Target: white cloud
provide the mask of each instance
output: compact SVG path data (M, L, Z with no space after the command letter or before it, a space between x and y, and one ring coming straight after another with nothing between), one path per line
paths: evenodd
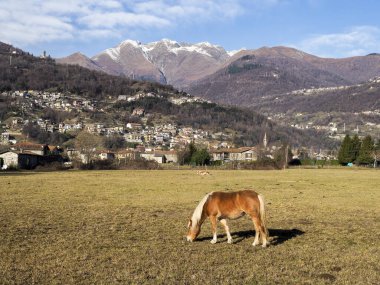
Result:
M148 13L163 17L178 19L185 17L185 18L195 20L211 18L213 19L218 18L230 18L235 17L243 13L243 1L223 0L197 0L191 1L181 0L175 1L160 0L156 1L143 1L138 3L133 7L135 12L140 13Z
M315 35L308 38L295 45L294 46L300 49L313 54L325 57L342 57L362 55L374 52L379 52L380 48L380 28L372 26L358 26L349 29L345 32L320 35Z
M121 12L112 12L108 13L95 13L79 18L78 22L90 28L112 28L120 26L125 27L160 27L164 26L169 25L170 21L158 17L146 14L137 14Z
M8 1L0 0L0 41L6 41L22 47L24 46L48 42L71 39L79 39L85 35L93 37L113 37L122 38L140 29L163 29L191 23L214 21L220 21L236 17L244 12L244 6L253 3L273 3L280 0L221 0L159 0L155 1L145 0L105 0L101 1L93 0L18 0Z

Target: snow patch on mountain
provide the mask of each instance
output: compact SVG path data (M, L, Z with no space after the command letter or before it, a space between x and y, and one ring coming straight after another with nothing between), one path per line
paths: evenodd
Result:
M108 56L115 61L118 61L120 58L120 47L115 47L117 48L110 48L106 50L105 51L104 53L108 55ZM93 59L96 59L100 56L97 56Z
M120 61L120 49L127 45L130 45L137 49L141 50L142 54L147 60L151 62L151 55L150 53L161 45L164 45L165 49L169 52L177 55L182 52L197 53L209 57L213 57L212 52L214 50L221 52L225 52L221 46L215 45L208 42L202 42L194 44L179 43L175 41L168 39L163 39L160 41L152 42L147 44L143 44L138 41L128 39L122 42L116 47L107 49L92 59L96 60L102 54L107 54L112 60L116 61ZM231 56L231 53L234 54L234 52L229 52L228 55Z
M240 52L245 50L247 49L243 48L238 50L227 51L227 54L231 57Z

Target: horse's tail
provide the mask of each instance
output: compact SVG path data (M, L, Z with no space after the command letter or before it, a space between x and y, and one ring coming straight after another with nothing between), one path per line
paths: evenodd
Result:
M260 219L263 226L265 230L266 235L269 236L269 233L266 224L267 220L266 219L266 214L265 207L264 196L260 194L258 196L260 207L259 211L260 213Z

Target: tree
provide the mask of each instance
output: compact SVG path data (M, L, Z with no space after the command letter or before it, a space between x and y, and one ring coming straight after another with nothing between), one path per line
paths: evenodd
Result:
M290 148L287 144L283 144L275 153L274 156L274 160L278 168L285 168L291 160L293 156L292 152L291 152Z
M356 162L359 156L359 154L361 146L361 142L357 134L355 134L351 141L351 158L352 162Z
M374 167L377 167L378 162L380 159L380 138L374 148L373 154L374 162Z
M188 145L187 145L185 149L178 152L178 160L180 163L181 164L187 164L191 163L191 160L193 155L197 150L197 149L194 143L192 142Z
M346 135L340 147L338 154L338 160L341 165L347 165L347 164L352 162L353 161L352 150L352 141L349 135Z
M76 149L80 151L84 158L85 159L81 160L87 164L91 163L93 160L95 155L96 149L102 145L102 138L97 135L89 133L85 131L81 131L77 136L74 144Z
M358 163L361 164L366 164L364 165L372 164L374 160L373 154L374 148L374 142L371 136L367 135L363 140L360 150L358 158Z
M210 162L211 158L209 152L208 153L207 149L199 149L201 150L196 150L193 154L191 158L191 163L193 163L197 165L208 165Z
M123 137L119 135L115 135L105 138L104 143L104 147L110 150L111 150L115 151L126 147L126 145L127 145L125 140L124 137Z

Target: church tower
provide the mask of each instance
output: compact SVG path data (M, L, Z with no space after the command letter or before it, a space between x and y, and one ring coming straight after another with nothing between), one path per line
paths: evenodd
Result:
M266 132L265 132L263 140L263 146L265 150L267 147L267 142L268 144L267 140L267 136Z

